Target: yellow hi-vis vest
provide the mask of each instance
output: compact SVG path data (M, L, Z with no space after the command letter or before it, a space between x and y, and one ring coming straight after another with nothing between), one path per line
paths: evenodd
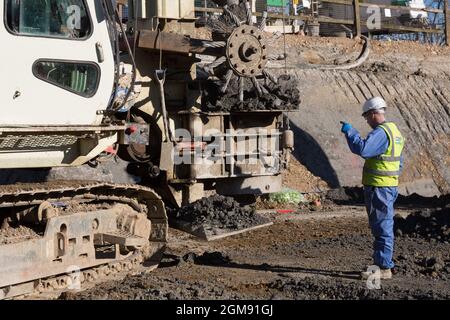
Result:
M397 127L393 122L386 122L379 126L379 127L383 128L388 137L389 145L385 153L377 157L366 159L363 171L363 185L367 186L384 187L393 187L398 186L398 182L400 173L400 162L404 144L404 139Z

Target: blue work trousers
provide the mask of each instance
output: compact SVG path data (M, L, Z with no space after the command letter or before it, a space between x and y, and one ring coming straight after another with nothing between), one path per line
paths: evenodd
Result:
M374 264L383 269L389 269L394 267L393 259L394 241L394 204L398 196L398 187L381 187L365 186L364 189L366 207L368 215L370 228L374 237L373 248L373 256Z

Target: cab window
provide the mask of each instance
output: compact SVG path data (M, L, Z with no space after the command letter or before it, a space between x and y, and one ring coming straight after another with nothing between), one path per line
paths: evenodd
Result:
M52 84L76 94L86 97L92 97L96 93L98 86L100 75L99 67L95 63L78 62L54 61L50 60L38 60L33 66L33 72L36 77L51 84Z
M63 38L72 39L83 39L88 38L92 30L90 19L84 0L6 0L6 24L10 32L20 35Z

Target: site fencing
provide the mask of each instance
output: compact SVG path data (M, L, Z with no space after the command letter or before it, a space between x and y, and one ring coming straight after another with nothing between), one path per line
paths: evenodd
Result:
M267 18L273 21L282 20L289 25L298 21L305 25L316 23L321 24L321 34L328 35L326 31L340 29L354 36L364 34L377 39L410 40L438 44L450 44L450 20L449 1L441 0L428 2L428 6L414 8L407 5L407 1L397 0L398 5L376 3L378 0L320 0L318 14L314 14L306 10L301 10L295 15L277 14L269 13ZM223 12L220 8L206 6L195 8L197 14L215 14ZM263 12L254 12L254 16L261 17Z

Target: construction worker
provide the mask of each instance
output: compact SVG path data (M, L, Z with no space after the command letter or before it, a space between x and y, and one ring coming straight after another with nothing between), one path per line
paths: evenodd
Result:
M341 131L345 134L350 150L365 159L362 182L364 186L365 203L372 233L375 239L373 245L373 260L375 265L379 267L379 279L388 279L392 278L391 270L394 266L393 260L394 238L394 204L398 195L398 181L403 165L402 151L404 146L404 140L395 123L385 121L385 112L387 105L384 99L380 97L374 97L365 102L362 115L373 130L365 140L360 136L359 132L348 123L343 122ZM362 279L368 279L374 272L369 270L361 273Z

